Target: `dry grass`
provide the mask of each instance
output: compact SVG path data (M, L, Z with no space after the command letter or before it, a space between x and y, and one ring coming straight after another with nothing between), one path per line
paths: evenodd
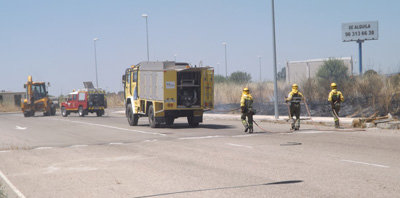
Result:
M240 102L242 91L244 87L249 87L251 94L256 102L269 102L273 95L273 83L269 82L258 83L238 84L225 82L223 83L216 83L214 89L214 102L216 105L225 104L236 104Z
M108 93L106 97L107 99L107 107L110 108L120 107L124 107L124 101L123 94L109 93Z
M21 109L21 108L12 104L0 104L0 112L13 112L20 111Z
M353 105L357 105L360 106L360 110L370 107L375 112L381 112L378 114L396 113L400 112L399 111L395 101L399 101L398 97L400 93L399 82L400 84L400 75L388 77L383 75L376 74L372 75L368 75L352 77L342 82L337 82L338 88L343 94L345 98L345 101L353 101ZM322 85L315 79L310 79L301 83L299 88L308 99L308 100L317 102L326 101L330 90L330 82L326 82Z
M5 188L3 184L1 182L0 185L0 198L7 198L8 197L6 193L4 188Z

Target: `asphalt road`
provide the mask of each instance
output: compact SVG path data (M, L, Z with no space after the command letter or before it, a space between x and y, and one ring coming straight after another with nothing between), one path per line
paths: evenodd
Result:
M74 114L66 118L60 116L24 118L21 113L15 114L0 114L0 184L10 197L104 197L341 197L398 197L400 193L400 131L395 131L374 129L366 131L336 131L331 128L302 125L300 132L290 133L287 124L259 123L268 133L256 128L254 135L243 134L241 123L237 121L216 120L206 120L197 128L189 128L185 119L178 119L174 127L153 129L148 127L147 118L140 118L138 127L130 127L123 115L109 111L105 117L88 116L81 118Z

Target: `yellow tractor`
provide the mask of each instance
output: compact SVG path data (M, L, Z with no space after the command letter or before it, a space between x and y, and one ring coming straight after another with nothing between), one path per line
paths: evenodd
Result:
M26 90L26 99L24 99L24 101L21 105L21 109L25 117L35 116L35 112L43 112L43 116L48 116L55 115L56 111L56 107L54 103L49 98L46 83L44 82L33 82L32 80L32 76L28 76L28 80L24 87Z

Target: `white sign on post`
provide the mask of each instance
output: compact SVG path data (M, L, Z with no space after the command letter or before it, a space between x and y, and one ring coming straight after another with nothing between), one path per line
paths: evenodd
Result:
M373 40L377 40L378 38L378 21L371 21L367 22L363 22L347 23L343 23L342 26L342 38L343 42L356 41Z

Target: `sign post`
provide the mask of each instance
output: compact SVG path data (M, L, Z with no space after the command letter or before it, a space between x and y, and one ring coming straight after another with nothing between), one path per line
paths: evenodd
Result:
M342 38L343 42L345 42L356 41L359 45L359 73L361 76L363 72L362 69L362 43L366 40L378 40L378 21L370 21L369 22L365 22L343 23L342 26Z

